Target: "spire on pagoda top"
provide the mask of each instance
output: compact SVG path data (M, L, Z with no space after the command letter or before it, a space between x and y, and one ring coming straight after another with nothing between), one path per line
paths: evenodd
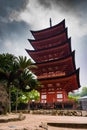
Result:
M52 27L52 20L51 17L49 23L50 21L50 27Z
M56 25L52 26L52 21L50 17L49 21L50 23L50 27L48 27L48 28L36 31L32 31L31 29L31 32L35 39L36 40L46 39L46 38L50 37L59 33L65 29L65 20L62 21Z

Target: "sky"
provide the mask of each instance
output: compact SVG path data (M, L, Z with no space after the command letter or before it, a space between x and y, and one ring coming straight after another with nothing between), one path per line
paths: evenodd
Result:
M31 35L30 30L38 30L42 29L47 28L50 26L49 22L49 18L53 19L52 20L52 25L58 24L60 22L64 19L65 19L66 27L68 27L68 37L71 37L71 40L72 50L75 50L75 54L76 68L80 68L80 83L82 87L87 86L87 0L0 0L0 54L4 53L8 53L13 54L16 56L26 56L29 58L30 58L25 49L32 49L32 47L28 41L27 39L29 39L33 38L32 33Z

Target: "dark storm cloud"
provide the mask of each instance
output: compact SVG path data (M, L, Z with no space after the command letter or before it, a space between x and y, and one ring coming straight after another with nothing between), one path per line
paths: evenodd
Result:
M3 27L0 31L1 31L0 38L0 51L1 55L3 53L10 53L16 55L14 56L25 55L23 56L27 55L28 57L28 55L25 50L25 48L29 48L25 46L28 46L29 44L27 40L28 39L30 34L29 29L30 31L30 27L27 23L26 25L26 22L20 21L22 22L14 21L13 22L6 24L3 23L2 26Z
M29 27L25 22L21 21L22 22L12 21L14 22L3 24L5 23L1 23L2 28L0 30L0 36L3 40L6 39L10 39L13 35L13 37L18 36L20 39L19 34L20 34L24 33L27 28L29 28Z
M11 14L9 13L12 13L13 10L19 11L19 12L25 9L27 4L29 1L30 0L0 0L0 16L3 17L7 17Z
M58 6L70 8L72 7L73 9L77 7L81 4L83 3L87 3L87 1L85 0L81 1L83 0L49 0L51 1L47 0L43 0L45 1L39 0L38 1L41 5L45 7L49 7L53 4L57 5Z
M55 8L57 9L61 9L62 13L64 10L64 12L69 13L74 13L74 15L80 15L78 16L85 15L86 15L87 7L87 0L47 0L41 1L43 0L38 0L38 1L40 4L41 5L45 8L50 8L54 5Z
M15 12L17 12L17 17L19 16L21 12L22 12L26 9L27 3L28 5L29 0L0 0L0 50L2 53L2 50L5 50L5 42L8 41L13 42L13 41L17 42L17 39L21 39L24 34L29 27L30 26L26 24L26 22L21 21L16 18L15 16ZM20 34L21 36L21 37L19 36Z
M25 10L27 5L29 1L30 0L0 0L0 38L4 37L4 34L6 37L6 33L9 34L9 32L14 31L15 28L15 31L18 30L19 21L17 25L17 22L13 20L14 21L10 21L10 16L13 11L13 16L14 14L14 12L17 11L19 12L17 14L24 10L24 8ZM21 27L23 27L21 26L25 23L20 22Z
M17 44L18 44L18 48L22 48L23 44L25 44L27 40L28 36L26 35L29 35L29 24L28 26L25 22L21 21L22 22L13 21L13 22L5 24L3 23L1 24L2 28L0 30L0 53L5 53L6 51L10 53L12 52L9 52L8 48L8 46L11 51L13 48L13 53L16 45ZM13 46L10 47L12 48L9 47L8 42L9 41ZM24 40L25 38L25 42ZM23 42L25 43L22 43Z
M51 7L52 4L54 4L58 6L59 6L63 7L61 6L69 7L76 6L78 2L79 1L80 3L81 0L49 0L51 1L47 0L43 0L45 1L39 0L38 1L42 6L47 7Z

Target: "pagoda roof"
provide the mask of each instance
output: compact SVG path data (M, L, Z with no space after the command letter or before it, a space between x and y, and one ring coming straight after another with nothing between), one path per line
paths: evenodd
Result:
M62 75L60 74L59 73L60 72L64 72L66 74L70 74L68 73L72 72L76 70L75 61L75 52L74 50L71 54L63 58L61 58L57 60L56 59L54 60L44 62L40 63L35 63L34 65L38 66L37 67L37 68L31 70L36 74L34 75L38 75L36 76L40 75L40 77L44 77L49 76L49 72L51 72L49 70L50 68L52 73L51 76ZM59 72L57 73L59 74L55 73L55 72ZM47 75L42 75L45 74Z
M56 77L52 77L48 78L50 77L46 78L42 78L38 80L42 83L40 84L51 84L58 83L62 84L66 83L66 85L61 89L65 89L68 93L69 92L73 90L77 90L76 89L80 88L79 75L79 69L78 69L72 73L68 75L61 76L59 77L60 76ZM61 87L62 87L62 86L61 85Z
M35 38L36 39L44 39L48 37L51 37L52 35L62 31L65 27L65 20L62 21L58 24L48 28L36 31L31 30L31 32Z
M51 47L45 49L35 50L30 50L26 49L27 53L31 56L31 59L32 57L34 61L38 62L42 62L45 60L41 60L41 56L42 58L43 59L46 54L46 58L45 61L49 59L47 59L48 54L52 54L51 55L53 59L53 51L55 53L56 50L58 54L57 56L56 54L56 59L58 55L58 59L62 57L64 57L70 54L71 52L71 43L70 45L67 41L66 43L62 43L62 44Z
M46 48L44 48L36 50L35 49L33 50L26 49L27 51L34 52L44 51L50 49L57 47L60 47L66 44L68 44L71 50L71 38L67 39L67 40L62 42L61 44L57 44L53 46Z
M44 65L49 64L52 62L52 63L56 62L60 62L69 58L72 57L72 58L74 62L75 56L75 50L68 55L64 57L58 59L54 59L49 61L45 61L37 63L34 63L32 64L37 66L38 65L43 65L46 64Z
M67 28L64 29L64 30L57 34L45 39L37 40L32 39L34 40L30 39L27 40L30 42L34 49L47 48L45 46L49 47L46 45L52 44L57 45L55 44L60 44L68 39L67 30Z

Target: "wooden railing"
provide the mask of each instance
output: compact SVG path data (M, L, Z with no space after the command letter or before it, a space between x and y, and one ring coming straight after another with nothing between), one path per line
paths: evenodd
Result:
M58 77L63 76L65 75L65 72L61 72L57 73L58 72L54 73L52 72L50 73L46 73L42 75L38 76L38 79L45 78L55 77L60 76Z

